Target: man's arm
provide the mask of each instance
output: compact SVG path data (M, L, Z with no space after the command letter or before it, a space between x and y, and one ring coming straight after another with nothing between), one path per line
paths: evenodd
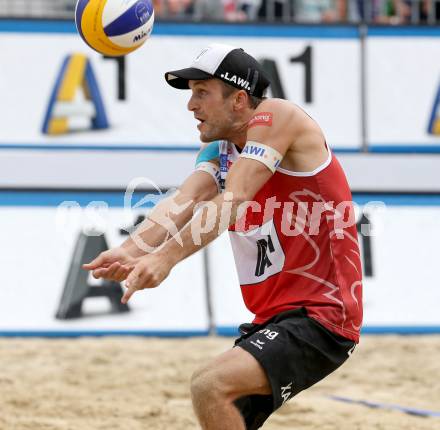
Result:
M92 270L95 278L110 279L119 282L125 280L140 258L146 254L160 249L169 237L176 234L193 216L195 205L200 201L212 199L218 192L218 186L212 175L204 171L196 170L188 177L175 194L165 199L154 208L148 217L122 245L99 254L93 261L82 266L86 270ZM212 165L216 167L216 160L211 160Z
M258 161L246 159L240 159L231 167L226 181L224 193L218 195L210 201L205 210L198 213L188 225L182 231L180 235L183 246L173 239L168 242L161 253L162 258L167 256L173 266L185 258L207 245L224 232L231 225L237 222L240 217L244 215L249 203L258 191L269 179L272 175L271 171ZM207 226L211 226L210 230L205 232Z
M161 247L172 236L177 236L182 227L192 218L194 211L195 205L202 201L211 200L218 192L217 185L210 175L201 171L195 171L190 175L173 195L168 197L157 204L145 220L138 226L136 230L121 246L132 256L136 258L155 251Z
M175 194L165 199L156 206L146 219L126 241L122 244L122 248L126 250L129 254L138 257L157 249L167 241L170 235L175 237L181 229L193 217L195 205L202 201L210 200L220 192L219 181L218 141L202 145L198 154L195 165L195 170L179 188Z
M231 225L235 223L239 217L243 215L248 206L248 202L252 200L256 194L274 173L265 164L254 159L239 157L228 172L225 187L225 193L217 196L212 200L210 205L217 210L207 210L204 215L199 213L181 232L182 246L172 239L164 248L162 252L172 258L173 265L205 246L226 230ZM283 157L291 146L292 142L291 136L296 134L295 125L292 125L292 112L285 102L280 103L275 100L268 100L260 104L253 117L257 119L262 112L270 114L272 118L271 122L254 125L247 130L247 142L257 142L272 148ZM213 225L212 231L201 234L201 238L194 243L192 232L196 233L202 221L204 226L208 223ZM251 119L250 124L256 124Z
M206 205L205 210L201 211L184 227L179 236L180 242L174 239L170 239L161 250L155 254L142 259L127 279L126 285L128 288L122 300L126 303L134 292L139 289L156 287L166 277L173 266L210 243L241 217L258 190L269 180L273 173L264 163L255 160L240 157L231 168L227 176L225 193L217 195ZM274 149L283 156L290 147L290 128L288 124L290 117L278 104L268 101L255 112L267 112L268 108L272 108L273 121L271 126L262 125L250 128L247 137L248 141L259 142Z

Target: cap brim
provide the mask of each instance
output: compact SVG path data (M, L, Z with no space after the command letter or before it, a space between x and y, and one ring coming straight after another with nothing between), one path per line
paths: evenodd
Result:
M214 76L210 74L196 68L187 68L175 71L172 71L165 73L165 78L168 84L175 88L180 89L189 89L189 80L204 80L213 78Z

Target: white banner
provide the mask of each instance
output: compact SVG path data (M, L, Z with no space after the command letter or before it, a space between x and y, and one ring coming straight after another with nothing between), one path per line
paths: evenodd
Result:
M438 37L394 37L368 37L367 42L367 68L366 72L367 84L367 101L368 139L370 145L415 146L430 145L440 145L440 134L434 134L428 130L432 116L437 117L436 110L440 119L440 109L436 109L436 97L440 87L440 68L435 59L440 57L440 45Z
M113 208L97 212L78 208L60 212L56 207L34 207L0 206L0 234L2 238L2 282L0 290L0 332L17 331L22 332L43 331L55 333L109 331L188 333L192 332L207 333L209 322L203 256L200 252L179 264L173 269L169 278L159 288L136 293L129 304L130 312L110 315L108 299L85 298L82 318L57 320L55 314L59 306L77 236L81 230L91 231L92 226L104 230L110 246L115 246L123 240L119 229L131 225L136 217L126 218L123 209ZM388 206L383 209L372 210L363 206L371 227L365 224L364 233L371 231L372 235L360 239L363 256L364 276L364 324L366 328L378 327L384 330L397 326L401 329L428 326L440 327L440 291L436 283L437 273L438 244L440 240L440 206ZM244 307L228 236L224 234L209 247L209 274L214 323L220 333L232 333L240 323L252 321L253 315Z
M368 145L396 148L403 146L437 148L440 142L440 72L433 59L440 56L439 33L434 29L413 29L409 35L398 29L369 29L365 45L365 100L362 100L361 42L356 31L347 34L350 27L335 30L335 34L329 36L331 28L304 27L291 29L271 27L261 35L258 27L222 26L219 31L201 26L193 35L185 35L185 25L166 26L158 22L150 40L139 50L127 56L125 73L126 101L118 100L118 70L115 60L106 60L86 46L70 26L66 32L9 33L0 27L0 43L2 47L2 64L0 70L0 89L2 96L0 107L0 146L65 146L94 147L166 146L179 147L200 145L193 115L185 109L190 92L174 90L165 83L163 76L166 71L184 67L209 43L220 42L242 47L271 68L279 76L280 86L277 91L302 107L319 122L332 148L360 149L364 126ZM48 103L64 57L75 52L85 53L91 60L111 125L110 129L50 137L41 133ZM362 105L366 108L366 123L362 124ZM90 104L83 107L84 111L92 109ZM76 104L74 110L81 111L80 105ZM74 123L85 123L76 117ZM72 109L64 104L62 108Z
M438 222L440 215L440 207L391 206L383 210L372 212L369 217L375 233L371 238L372 276L364 277L364 325L368 327L373 326L435 326L440 327L440 290L438 286L438 254L437 250L440 242L440 226Z
M0 107L0 145L84 145L117 146L144 145L199 146L198 134L193 114L187 111L186 104L189 98L189 91L178 91L168 86L163 78L166 71L188 66L202 48L211 43L220 42L242 47L258 59L269 61L278 73L284 95L301 106L319 122L331 147L357 148L361 145L360 104L360 76L359 72L360 52L359 40L353 38L333 39L286 37L190 36L153 35L146 45L126 58L126 83L127 97L126 101L118 101L118 81L117 66L114 60L105 60L86 46L77 34L37 34L0 33L0 43L2 47L2 66L0 70L0 90L3 98ZM77 52L85 53L91 60L111 126L106 130L84 132L52 137L41 133L45 114L64 56ZM87 104L85 112L92 107Z
M121 332L125 331L150 333L159 332L178 335L193 334L206 334L208 330L208 319L202 254L198 253L176 266L161 287L135 294L129 302L130 311L121 313L110 313L110 301L106 298L86 298L83 303L83 316L72 319L56 319L55 315L59 307L69 267L72 263L75 244L80 231L84 229L88 231L94 226L104 230L109 246L117 246L125 237L120 234L120 229L133 223L134 218L128 219L124 216L124 210L115 208L99 211L74 208L67 210L59 210L55 207L2 207L0 209L0 236L2 240L1 266L2 270L2 280L0 288L0 333L15 332L25 333L38 332L60 333ZM91 285L97 282L90 278Z

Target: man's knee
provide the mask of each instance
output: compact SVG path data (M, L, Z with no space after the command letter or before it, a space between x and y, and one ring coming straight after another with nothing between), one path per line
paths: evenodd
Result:
M192 378L191 385L191 392L194 403L200 404L225 402L230 403L241 397L254 394L261 395L266 395L271 394L271 388L265 372L261 366L251 354L240 348L234 348L216 357L206 366L195 372Z
M194 400L216 401L223 400L227 400L231 401L234 399L230 399L231 392L228 388L221 376L221 372L215 369L208 367L197 370L192 376L191 381L191 393Z

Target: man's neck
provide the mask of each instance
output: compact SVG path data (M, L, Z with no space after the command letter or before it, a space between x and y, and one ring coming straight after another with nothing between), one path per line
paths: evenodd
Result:
M237 122L237 126L234 130L230 137L227 140L234 144L239 148L243 149L246 144L247 136L248 124L254 112L254 109L248 109L243 114L241 118Z

